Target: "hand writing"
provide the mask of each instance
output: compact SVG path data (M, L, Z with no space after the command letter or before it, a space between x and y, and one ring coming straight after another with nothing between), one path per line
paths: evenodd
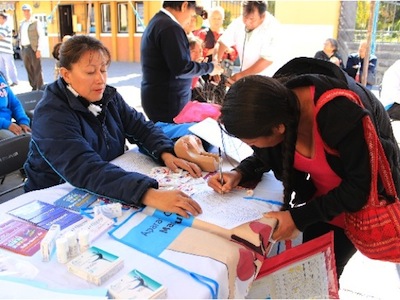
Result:
M221 179L220 174L219 172L209 178L208 183L209 186L219 193L225 193L229 192L238 185L242 177L242 176L239 172L235 171L232 171L228 172L223 172L222 175L222 180L223 184L221 184Z

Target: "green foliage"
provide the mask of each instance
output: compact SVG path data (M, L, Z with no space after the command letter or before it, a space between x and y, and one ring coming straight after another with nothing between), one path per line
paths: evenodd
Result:
M359 0L358 3L356 18L356 29L361 30L366 30L368 26L368 21L370 17L370 2L368 1L361 1Z
M226 30L227 26L231 23L231 15L232 15L231 11L225 11L225 18L223 22L223 26Z
M379 13L377 23L377 31L399 31L400 11L400 1L375 1L376 5L379 5ZM368 23L370 16L370 9L371 1L366 1L360 0L356 3L358 3L356 18L356 30L368 30Z

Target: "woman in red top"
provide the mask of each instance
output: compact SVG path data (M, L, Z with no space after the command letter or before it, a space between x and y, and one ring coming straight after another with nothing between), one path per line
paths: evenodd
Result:
M278 219L278 225L273 235L273 240L283 240L294 239L302 230L304 242L322 235L330 231L334 231L334 248L338 277L356 249L344 232L343 213L359 211L367 201L371 186L370 153L364 137L363 117L368 114L372 118L390 165L392 175L398 194L400 190L400 152L391 127L389 117L377 98L366 89L357 84L339 68L330 62L309 58L298 58L289 62L278 71L273 78L256 75L248 76L234 83L230 88L222 105L220 119L229 133L239 138L254 149L254 154L244 160L232 171L223 173L223 186L218 174L210 178L209 185L217 192L229 192L240 183L260 179L265 172L272 171L277 179L282 181L284 189L284 204L280 212L269 212L264 216ZM324 96L338 90L357 94L366 108L360 107L345 96L337 94L333 100L323 106L317 114L316 106ZM383 186L379 182L377 187L380 194L384 194ZM335 149L335 153L328 149Z

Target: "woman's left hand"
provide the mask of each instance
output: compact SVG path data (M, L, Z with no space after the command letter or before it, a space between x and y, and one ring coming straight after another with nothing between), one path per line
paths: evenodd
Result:
M177 157L174 155L170 153L164 152L161 156L166 166L174 172L178 172L178 169L182 169L188 171L192 177L198 178L202 176L202 171L198 165L194 163L185 160Z
M276 241L285 240L291 240L297 237L300 232L297 228L293 220L289 211L280 211L278 212L271 212L264 214L264 217L270 218L274 218L278 220L278 222L274 232L272 236L272 239Z

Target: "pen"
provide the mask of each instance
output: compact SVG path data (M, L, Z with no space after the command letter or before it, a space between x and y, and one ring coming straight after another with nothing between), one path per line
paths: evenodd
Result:
M223 181L222 168L222 157L221 148L218 148L219 154L219 174L221 186L225 183Z

